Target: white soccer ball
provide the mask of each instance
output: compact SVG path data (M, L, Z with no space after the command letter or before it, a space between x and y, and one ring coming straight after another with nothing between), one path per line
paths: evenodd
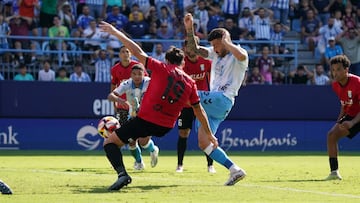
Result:
M103 137L103 138L107 138L112 132L121 127L119 122L115 117L111 116L106 116L102 118L101 118L98 124L98 127L97 127L99 135Z

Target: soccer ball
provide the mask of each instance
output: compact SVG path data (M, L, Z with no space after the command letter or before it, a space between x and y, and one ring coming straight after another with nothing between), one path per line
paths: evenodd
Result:
M99 135L103 137L103 138L107 138L112 132L119 128L120 128L120 124L118 120L115 117L111 116L106 116L102 118L101 119L98 124L98 127L97 127Z

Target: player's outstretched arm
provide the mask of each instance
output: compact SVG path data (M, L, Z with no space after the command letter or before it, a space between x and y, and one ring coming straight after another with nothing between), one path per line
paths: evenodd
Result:
M143 64L145 64L146 60L146 59L148 56L140 47L140 46L129 38L122 32L118 30L113 26L110 24L106 22L102 21L99 26L100 26L101 30L115 36L123 43L125 47L127 47L134 56Z
M186 14L184 18L184 22L186 33L187 46L186 44L187 49L194 51L196 54L206 58L208 57L208 51L205 47L198 45L195 39L195 36L193 26L193 18L191 14L189 13L187 14Z
M192 106L194 113L194 114L201 124L201 127L202 129L205 133L210 141L210 142L214 144L214 147L216 147L218 146L218 142L216 137L215 137L211 131L211 130L207 116L206 112L205 111L200 103L193 105Z

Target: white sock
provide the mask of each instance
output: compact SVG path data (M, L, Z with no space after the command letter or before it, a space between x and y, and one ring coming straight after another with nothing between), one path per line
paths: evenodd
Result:
M240 170L240 167L235 164L233 164L229 169L230 172L233 173Z

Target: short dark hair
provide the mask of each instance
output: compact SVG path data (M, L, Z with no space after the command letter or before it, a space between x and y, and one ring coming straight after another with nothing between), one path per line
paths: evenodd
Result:
M58 70L58 72L64 71L67 72L67 69L64 67L60 67Z
M305 70L305 65L301 64L299 66L298 64L297 70Z
M223 37L223 33L227 31L223 28L216 28L214 29L209 33L208 40L210 42L216 39L221 39Z
M170 47L172 48L169 48L165 55L165 59L168 60L168 61L170 64L181 65L184 58L184 53L181 49L174 47Z
M78 61L78 63L77 61L74 65L74 67L82 67L82 63Z
M143 65L139 63L140 64L134 64L131 68L131 70L140 70L144 71L144 69Z
M18 69L27 68L26 64L25 63L21 63L18 65Z
M337 55L335 56L330 59L330 63L331 65L335 64L339 64L339 63L343 65L344 68L349 68L351 64L351 63L347 56L345 55Z

